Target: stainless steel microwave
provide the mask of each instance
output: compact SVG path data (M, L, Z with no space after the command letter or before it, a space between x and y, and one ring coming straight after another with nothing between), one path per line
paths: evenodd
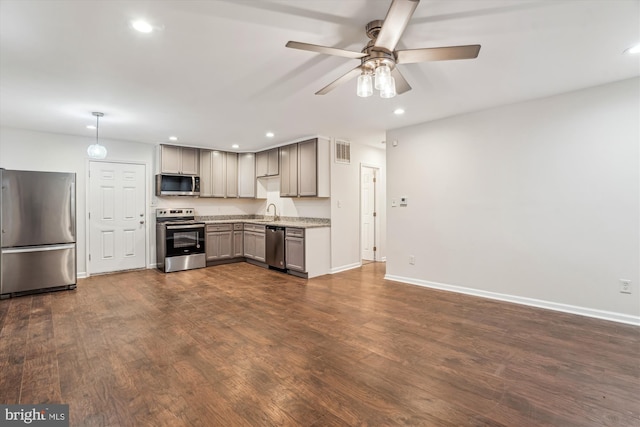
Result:
M200 196L200 177L192 175L160 174L156 175L156 196Z

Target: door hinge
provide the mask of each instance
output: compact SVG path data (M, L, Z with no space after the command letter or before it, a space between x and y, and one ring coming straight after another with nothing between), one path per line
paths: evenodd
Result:
M373 182L376 183L377 181L376 177L373 177Z
M373 212L373 217L376 217L377 215L377 213L375 212Z
M89 211L88 214L88 218L90 221L91 217L90 219L91 216Z
M89 261L91 261L91 254L89 254L88 259L89 257Z
M374 253L376 250L377 252L377 248L375 245L373 248Z

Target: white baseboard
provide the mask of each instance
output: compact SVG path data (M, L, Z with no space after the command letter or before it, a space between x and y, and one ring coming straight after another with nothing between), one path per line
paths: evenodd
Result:
M331 268L330 273L330 274L334 274L352 269L358 268L362 266L362 262L358 262L356 263L350 264L338 267Z
M547 301L475 289L405 277L392 275L385 275L385 279L393 281L464 294L536 307L601 319L622 323L640 326L640 316L636 316L613 312L582 307Z
M77 278L80 279L87 278L88 276L86 272L77 272Z

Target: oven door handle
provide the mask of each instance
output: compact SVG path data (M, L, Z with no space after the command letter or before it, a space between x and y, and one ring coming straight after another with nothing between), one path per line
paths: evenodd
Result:
M167 231L168 230L174 230L191 229L204 228L204 225L198 224L194 224L192 225L170 225L166 226Z

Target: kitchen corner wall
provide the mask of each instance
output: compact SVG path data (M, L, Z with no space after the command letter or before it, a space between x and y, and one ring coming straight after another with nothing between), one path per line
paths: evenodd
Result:
M376 167L380 170L379 182L377 186L379 223L378 258L382 260L386 257L386 154L384 149L356 142L351 142L351 164L335 163L335 144L332 140L331 149L331 203L330 207L331 215L331 265L332 273L356 267L361 265L361 252L360 231L361 227L360 208L360 169L362 165ZM381 135L380 142L384 139Z
M640 107L639 103L640 79L634 79L393 130L387 133L388 223L387 276L396 280L636 324L640 323ZM632 295L620 293L619 278L632 280ZM391 202L408 196L408 207L390 207ZM410 256L415 256L415 265L410 264Z

